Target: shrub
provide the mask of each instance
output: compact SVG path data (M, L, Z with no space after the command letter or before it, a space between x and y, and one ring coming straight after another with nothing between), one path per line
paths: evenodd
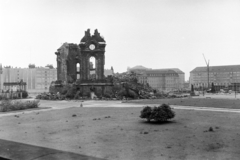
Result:
M28 96L28 92L26 91L22 91L22 96L23 98L27 98Z
M37 95L35 99L41 99L41 95Z
M148 106L144 107L142 111L141 112L140 118L145 118L149 121L154 120L160 122L158 121L164 122L175 117L175 113L170 106L166 104L162 104L157 107L155 106L152 108Z
M3 100L0 105L0 112L5 112L17 110L22 110L32 108L38 108L39 104L39 100L29 101L19 101L13 100L15 101L9 100Z
M138 97L138 96L134 91L130 90L129 89L128 96L129 97L133 99L137 99Z
M107 98L113 98L114 96L112 90L112 88L108 87L106 87L104 91L104 95L103 96Z
M63 95L67 94L68 90L72 88L72 85L68 84L67 84L65 85L64 85L60 93Z
M71 84L68 84L64 86L62 90L61 95L65 95L67 97L65 98L73 99L75 96L77 92L77 87L76 86Z

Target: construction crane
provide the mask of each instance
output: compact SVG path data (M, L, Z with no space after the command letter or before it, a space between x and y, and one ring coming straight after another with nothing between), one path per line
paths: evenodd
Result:
M204 59L207 66L207 83L208 85L207 85L209 89L209 65L210 60L209 59L207 63L205 56L204 55L203 53L203 55Z

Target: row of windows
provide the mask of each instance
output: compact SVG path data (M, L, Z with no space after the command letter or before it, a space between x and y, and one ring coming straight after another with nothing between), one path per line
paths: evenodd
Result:
M44 79L49 78L55 78L56 80L57 76L37 76L36 79L39 79L46 78Z
M170 76L177 76L177 74L147 74L147 76L165 76L163 75Z
M227 78L232 77L239 78L240 76L240 75L238 76L234 76L231 75L227 76L195 76L190 78L199 78L197 79L201 78L199 79L204 78L209 78L207 77L212 78Z
M43 74L38 74L35 76L42 76L49 75L56 76L58 74L52 73L47 73Z
M51 84L52 83L37 83L37 85L43 85L47 86Z
M209 75L240 75L240 72L209 72ZM200 73L196 73L190 74L194 76L208 75L208 73L207 72L204 72Z
M214 83L215 86L226 86L231 85L231 83ZM192 85L197 86L207 86L208 84L209 83L195 83ZM213 83L211 82L209 84L210 85Z

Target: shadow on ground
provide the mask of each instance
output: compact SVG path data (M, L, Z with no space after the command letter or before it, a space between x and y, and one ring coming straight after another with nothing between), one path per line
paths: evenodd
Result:
M104 159L78 154L70 152L66 152L64 151L47 148L36 146L21 143L5 140L0 139L0 159L11 160L77 160L104 160Z
M168 125L177 123L177 122L173 120L174 121L163 121L165 122L159 121L149 121L151 122L144 120L143 120L139 122L143 124L156 125Z

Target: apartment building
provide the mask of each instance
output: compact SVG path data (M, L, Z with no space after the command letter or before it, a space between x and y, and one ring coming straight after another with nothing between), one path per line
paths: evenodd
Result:
M44 67L24 68L20 68L4 67L6 68L2 68L2 74L0 74L0 90L10 89L12 88L4 88L4 82L10 83L24 81L22 82L26 82L26 90L29 92L47 92L50 86L51 82L57 80L57 70L54 68Z
M190 72L190 84L194 86L196 88L200 88L204 87L205 88L210 87L213 83L216 88L216 90L219 90L223 88L227 88L234 89L234 88L236 85L239 91L240 77L240 65L227 65L225 66L210 66L209 69L209 74L207 67L197 67Z

